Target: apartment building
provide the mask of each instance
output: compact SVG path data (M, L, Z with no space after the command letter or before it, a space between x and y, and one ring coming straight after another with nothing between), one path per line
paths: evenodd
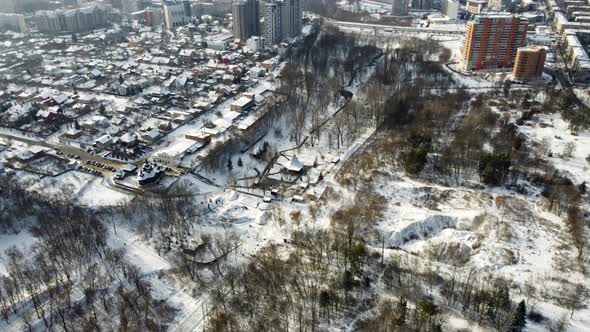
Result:
M4 30L8 30L23 33L28 31L28 28L25 22L24 16L20 14L8 14L0 13L0 31Z
M275 45L287 40L295 38L301 35L303 14L300 0L272 0L265 3L265 31L264 36L268 45Z
M522 47L517 49L517 54L512 75L514 80L521 81L528 81L540 78L542 75L547 52L545 48L541 47Z
M441 3L441 12L452 20L456 20L458 16L459 10L459 1L451 0L442 0Z
M482 14L487 8L488 4L488 0L468 0L466 3L466 8L467 12L471 14L478 15Z
M496 11L501 11L505 9L510 2L511 1L503 0L489 0L487 5L489 10Z
M462 69L467 71L476 70L489 70L505 68L512 68L515 62L518 48L525 46L528 23L517 16L502 14L493 15L477 16L472 20L468 22L462 48L462 60L461 65Z
M411 5L412 9L417 10L428 10L432 9L432 0L412 0Z
M232 26L234 38L244 42L253 36L260 36L260 20L259 5L257 0L241 0L234 3L232 6L233 26Z
M78 9L49 11L40 11L35 14L35 22L40 32L80 32L89 31L100 27L104 27L108 22L111 7L106 5L92 5L94 6L83 7Z
M573 30L567 29L564 33L561 39L561 44L560 46L563 51L563 55L566 61L568 68L571 72L575 81L582 83L586 83L590 82L590 57L580 38L582 35L590 35L590 30Z
M303 10L301 0L283 0L282 12L283 18L283 33L285 39L290 39L295 38L301 35L302 27L303 14Z
M130 13L131 17L135 20L137 20L146 26L155 27L162 25L163 21L163 11L161 7L149 7L142 10Z
M392 16L407 16L408 14L409 1L407 0L393 0L392 5Z
M172 30L186 25L191 22L191 3L188 1L183 1L165 0L163 4L163 9L164 19L165 25L168 30Z

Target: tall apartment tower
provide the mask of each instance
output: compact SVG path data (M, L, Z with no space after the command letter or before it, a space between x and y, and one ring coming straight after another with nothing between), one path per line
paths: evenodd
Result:
M302 28L302 11L301 0L271 0L265 3L265 34L264 34L267 44L272 45L300 36Z
M498 15L476 16L473 20L467 23L466 31L461 51L462 55L461 67L466 71L477 70L488 70L504 68L512 68L516 59L517 49L525 45L528 24L525 20L521 20L519 16L503 15Z
M513 70L513 79L521 81L527 81L536 79L542 76L546 56L546 52L545 48L539 47L520 47L517 51L516 61Z
M265 39L268 45L274 45L282 42L283 38L283 16L282 11L283 1L277 0L272 0L265 3Z
M232 5L233 23L233 30L234 38L239 39L244 42L252 36L260 36L260 18L259 5L257 0L240 0Z
M301 35L302 27L302 19L303 13L302 11L301 0L283 0L282 8L283 14L283 33L285 39L289 39L297 37Z
M407 16L408 14L408 8L409 4L408 0L393 0L392 5L392 16Z

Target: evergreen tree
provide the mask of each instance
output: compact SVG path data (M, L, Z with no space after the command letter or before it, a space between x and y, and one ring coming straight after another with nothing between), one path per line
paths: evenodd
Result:
M522 300L518 305L514 314L514 319L512 323L510 328L510 332L521 332L524 328L526 325L526 305L524 300Z
M485 153L479 158L478 172L483 183L493 186L501 185L504 179L508 175L510 168L511 164L511 160L510 155L501 153L499 154Z
M583 182L578 186L578 190L580 194L584 195L587 191L587 186L585 181Z
M399 301L397 305L397 317L395 323L398 326L404 326L406 322L407 314L407 301L403 296Z
M238 167L243 167L243 163L241 157L239 158L237 163Z
M233 169L233 165L231 159L232 158L228 158L227 168L229 172L230 170L230 173Z

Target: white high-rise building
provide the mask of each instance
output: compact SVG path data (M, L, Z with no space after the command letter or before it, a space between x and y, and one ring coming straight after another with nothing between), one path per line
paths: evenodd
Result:
M180 1L166 0L163 7L164 17L164 21L167 29L172 30L186 25L191 22L191 3L188 1Z
M0 13L0 30L6 29L9 30L23 33L28 31L28 29L23 15L19 14L8 14Z
M453 20L456 20L458 16L459 8L459 1L457 0L442 0L441 3L441 10L443 14Z
M246 43L246 47L251 51L254 52L258 52L264 49L266 44L265 41L265 37L253 36L252 37L248 39Z
M271 0L265 4L265 40L270 45L274 45L300 36L302 28L302 8L300 0Z

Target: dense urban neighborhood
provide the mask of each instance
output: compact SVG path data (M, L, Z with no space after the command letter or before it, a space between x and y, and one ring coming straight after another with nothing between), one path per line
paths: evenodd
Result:
M581 0L0 0L0 331L418 331L576 331L590 331L590 60L590 2Z

